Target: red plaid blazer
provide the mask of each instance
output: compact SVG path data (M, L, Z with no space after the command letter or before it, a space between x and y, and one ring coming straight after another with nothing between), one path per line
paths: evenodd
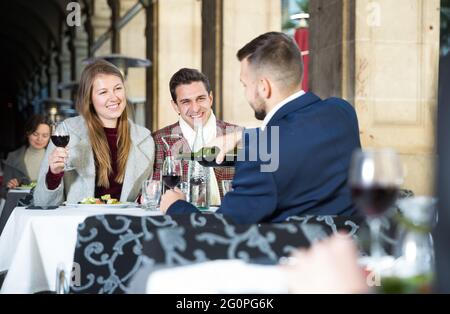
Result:
M178 122L161 129L152 134L155 144L155 158L153 176L154 180L160 180L160 173L164 160L167 155L182 152L190 152L189 146L186 140L183 136ZM224 167L222 168L214 168L215 175L217 179L221 198L223 197L222 180L232 180L234 176L234 168L230 167ZM218 120L216 121L217 128L217 134L218 136L227 132L231 132L235 125ZM187 182L188 165L188 161L182 161L183 167L183 176L182 181ZM170 135L175 135L173 138L165 138L167 144L172 148L167 153L162 137ZM180 137L176 137L177 134Z

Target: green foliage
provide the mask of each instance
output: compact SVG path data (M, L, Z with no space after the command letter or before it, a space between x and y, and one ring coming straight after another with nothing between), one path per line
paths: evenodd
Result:
M305 13L309 13L309 0L296 0L296 3L299 8L299 10L305 12Z
M286 31L293 28L297 27L297 23L296 23L293 21L289 19L289 20L284 21L283 25L282 26L282 30L285 31Z
M284 32L288 32L288 31L297 27L298 27L298 21L294 21L290 20L290 14L288 14L283 16L282 29ZM298 9L296 13L305 12L305 13L309 13L309 1L311 0L297 0L293 1L298 8ZM287 6L289 1L290 0L281 1L283 6Z

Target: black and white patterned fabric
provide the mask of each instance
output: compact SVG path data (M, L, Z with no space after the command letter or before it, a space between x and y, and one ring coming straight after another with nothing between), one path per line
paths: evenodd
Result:
M141 267L161 264L169 266L182 265L209 260L238 258L246 261L261 260L276 263L282 257L288 256L295 248L304 247L343 229L353 237L357 236L360 221L348 218L334 217L296 217L290 222L274 224L234 225L218 214L193 213L188 215L166 216L148 216L142 217L119 215L105 215L89 217L79 226L74 261L74 273L72 274L71 293L125 293L130 280Z

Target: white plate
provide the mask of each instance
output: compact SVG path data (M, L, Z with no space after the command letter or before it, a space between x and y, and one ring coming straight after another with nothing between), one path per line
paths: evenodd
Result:
M33 188L30 187L20 186L13 189L18 190L27 190L29 191Z
M13 188L15 189L11 189L7 192L10 193L19 193L23 194L30 193L31 191L31 189L23 189Z
M135 207L139 206L135 203L129 202L125 202L127 203L113 204L77 204L67 203L66 206L69 207L86 208L90 208L94 207L99 208L122 208Z
M219 206L211 206L207 209L203 209L205 208L199 209L197 209L201 212L213 212L213 213L217 211L219 208Z

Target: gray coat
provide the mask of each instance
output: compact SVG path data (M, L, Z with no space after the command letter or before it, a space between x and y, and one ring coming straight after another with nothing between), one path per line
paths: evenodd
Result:
M48 158L49 154L56 148L51 142L47 148L46 155L41 166L39 178L34 194L34 201L35 205L43 206L58 205L62 204L66 199L68 203L76 203L87 197L94 197L96 181L95 180L96 176L95 169L94 157L87 130L84 118L79 116L65 120L70 133L69 152L69 159L68 164L74 167L74 170L66 171L60 185L54 190L49 190L46 185L46 175L49 169ZM127 162L124 181L122 187L120 202L134 201L140 192L142 182L146 179L151 176L154 159L154 142L149 130L135 124L129 120L130 126L131 147Z
M3 183L1 187L0 197L5 198L8 190L6 186L9 181L14 178L18 179L20 184L23 183L28 184L30 180L29 175L26 169L25 161L24 160L27 147L24 145L18 149L8 154L8 157L4 163Z

